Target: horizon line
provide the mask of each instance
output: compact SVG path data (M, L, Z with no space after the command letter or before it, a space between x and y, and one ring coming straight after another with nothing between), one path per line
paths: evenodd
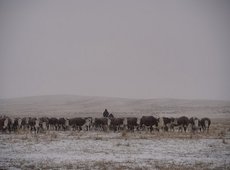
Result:
M30 95L26 96L10 97L0 97L0 99L6 100L9 99L18 99L23 98L40 97L57 96L71 96L88 97L94 97L103 98L101 97L108 98L115 98L122 99L139 100L193 100L200 101L198 100L203 101L221 101L230 102L230 100L220 99L215 99L199 98L177 98L165 97L149 98L142 98L126 97L110 96L102 96L104 95L100 96L97 95L93 96L95 95L89 96L91 95L68 94L44 94L40 95Z

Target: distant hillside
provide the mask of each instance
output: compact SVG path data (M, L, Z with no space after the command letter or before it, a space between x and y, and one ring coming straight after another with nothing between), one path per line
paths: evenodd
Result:
M101 113L106 107L109 111L114 112L121 113L125 112L130 113L141 113L145 114L158 113L181 113L200 112L225 113L230 113L230 101L220 101L198 100L192 100L170 99L128 99L124 98L102 97L95 97L68 95L51 95L49 96L39 96L19 98L9 99L0 99L0 114L15 113L57 113L75 113L80 112L85 113L89 112L94 113Z

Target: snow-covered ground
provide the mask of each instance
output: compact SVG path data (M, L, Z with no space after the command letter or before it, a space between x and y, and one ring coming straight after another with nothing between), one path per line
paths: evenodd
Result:
M230 143L223 143L222 139L198 138L169 138L165 137L161 138L157 137L148 137L152 134L144 134L134 133L124 134L120 133L90 132L48 132L50 133L37 135L33 134L0 134L0 169L9 169L13 168L26 169L55 169L53 168L62 169L128 169L132 168L153 169L161 169L161 167L171 168L179 166L199 169L206 168L210 169L215 168L226 169L230 168Z

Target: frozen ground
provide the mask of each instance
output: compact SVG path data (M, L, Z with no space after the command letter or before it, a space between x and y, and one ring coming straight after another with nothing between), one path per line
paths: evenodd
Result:
M194 116L199 118L206 117L210 117L212 122L209 135L205 134L198 134L194 135L188 134L158 133L153 134L147 133L126 133L80 132L51 132L36 135L23 133L15 134L0 134L0 169L120 169L150 169L179 170L190 169L194 170L201 169L230 169L230 139L224 141L221 139L226 132L230 133L230 101L185 100L167 99L128 99L101 97L67 96L58 96L40 96L12 99L0 99L0 116L6 115L12 117L23 117L27 116L36 117L40 117L44 116L53 117L101 117L105 107L117 117L123 117L134 116L139 117L146 115L175 117L184 116L190 117Z
M159 169L182 169L186 168L191 169L230 169L230 144L225 142L225 143L220 139L209 137L204 137L192 136L187 134L175 137L158 137L162 135L146 133L137 133L87 132L49 132L46 134L41 134L37 135L33 134L0 134L0 169L72 169Z

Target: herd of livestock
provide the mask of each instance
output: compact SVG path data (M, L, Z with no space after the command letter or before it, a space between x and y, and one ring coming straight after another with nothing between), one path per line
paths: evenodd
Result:
M0 131L5 132L15 132L19 130L30 131L36 133L43 132L49 130L62 131L68 130L79 131L84 130L91 131L89 130L108 131L108 130L115 131L127 130L130 131L139 131L143 130L154 131L189 131L194 132L201 131L208 132L211 122L209 118L205 118L199 119L195 117L189 118L185 116L174 118L163 117L157 118L153 116L143 116L139 118L137 117L124 117L116 118L111 114L107 114L104 112L102 117L98 118L88 117L64 118L45 117L35 118L30 117L18 118L11 118L4 116L0 117Z

